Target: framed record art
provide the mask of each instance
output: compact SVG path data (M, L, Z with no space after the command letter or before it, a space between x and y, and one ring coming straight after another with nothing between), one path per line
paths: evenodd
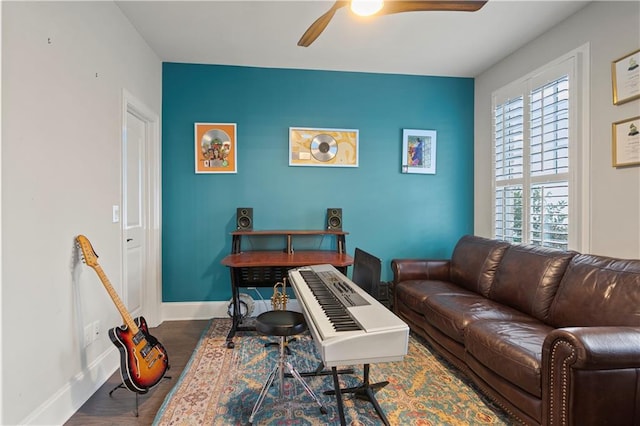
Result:
M436 150L437 132L433 130L425 130L403 129L402 173L436 174Z
M195 173L237 173L237 154L236 123L195 123Z
M358 143L359 131L355 129L338 129L316 128L293 127L289 129L289 166L296 166L352 167L358 167Z

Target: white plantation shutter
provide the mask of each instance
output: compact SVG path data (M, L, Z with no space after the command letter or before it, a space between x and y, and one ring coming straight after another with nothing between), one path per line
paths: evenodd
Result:
M568 173L569 147L569 83L567 75L533 90L530 96L530 153L531 175L536 176L563 173Z
M508 99L503 104L497 105L494 110L495 168L495 234L497 238L513 242L522 242L522 224L521 220L523 171L524 163L524 147L523 143L524 133L524 109L523 96L512 99Z
M521 215L522 203L522 186L506 186L496 187L495 196L496 209L495 220L495 237L507 241L519 243L522 242L522 219Z
M496 107L495 114L495 141L496 149L495 153L496 171L496 179L501 180L507 179L522 178L523 174L524 155L523 152L523 131L524 127L523 106L523 98L519 97Z
M564 249L568 249L569 169L569 101L570 91L568 75L564 75L539 87L534 88L530 95L530 177L531 183L529 195L530 199L529 221L529 242L538 245Z
M572 108L575 103L571 88L574 77L574 57L562 62L495 92L493 98L494 190L494 238L516 243L523 243L565 249L569 247L570 196L572 141L571 126Z
M564 181L545 184L536 184L531 187L531 194L532 194L530 211L529 227L530 231L529 242L538 245L563 249L568 249L568 207L569 201L568 186L568 182Z

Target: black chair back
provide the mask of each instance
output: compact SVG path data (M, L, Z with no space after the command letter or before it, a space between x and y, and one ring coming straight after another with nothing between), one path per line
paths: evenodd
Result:
M352 281L368 293L376 298L379 296L379 291L381 271L381 260L373 255L356 247L355 251L352 277Z

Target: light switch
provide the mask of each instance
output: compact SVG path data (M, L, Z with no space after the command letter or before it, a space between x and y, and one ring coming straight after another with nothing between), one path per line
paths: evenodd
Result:
M117 205L113 205L112 208L112 222L114 223L118 223L120 220L120 213L119 206Z

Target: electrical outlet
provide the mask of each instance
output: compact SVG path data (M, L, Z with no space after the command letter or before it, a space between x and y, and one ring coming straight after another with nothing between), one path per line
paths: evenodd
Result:
M84 326L84 346L85 348L89 346L93 341L93 328L92 324L91 324Z
M99 320L92 323L93 324L92 335L93 341L97 340L100 334L100 322Z

